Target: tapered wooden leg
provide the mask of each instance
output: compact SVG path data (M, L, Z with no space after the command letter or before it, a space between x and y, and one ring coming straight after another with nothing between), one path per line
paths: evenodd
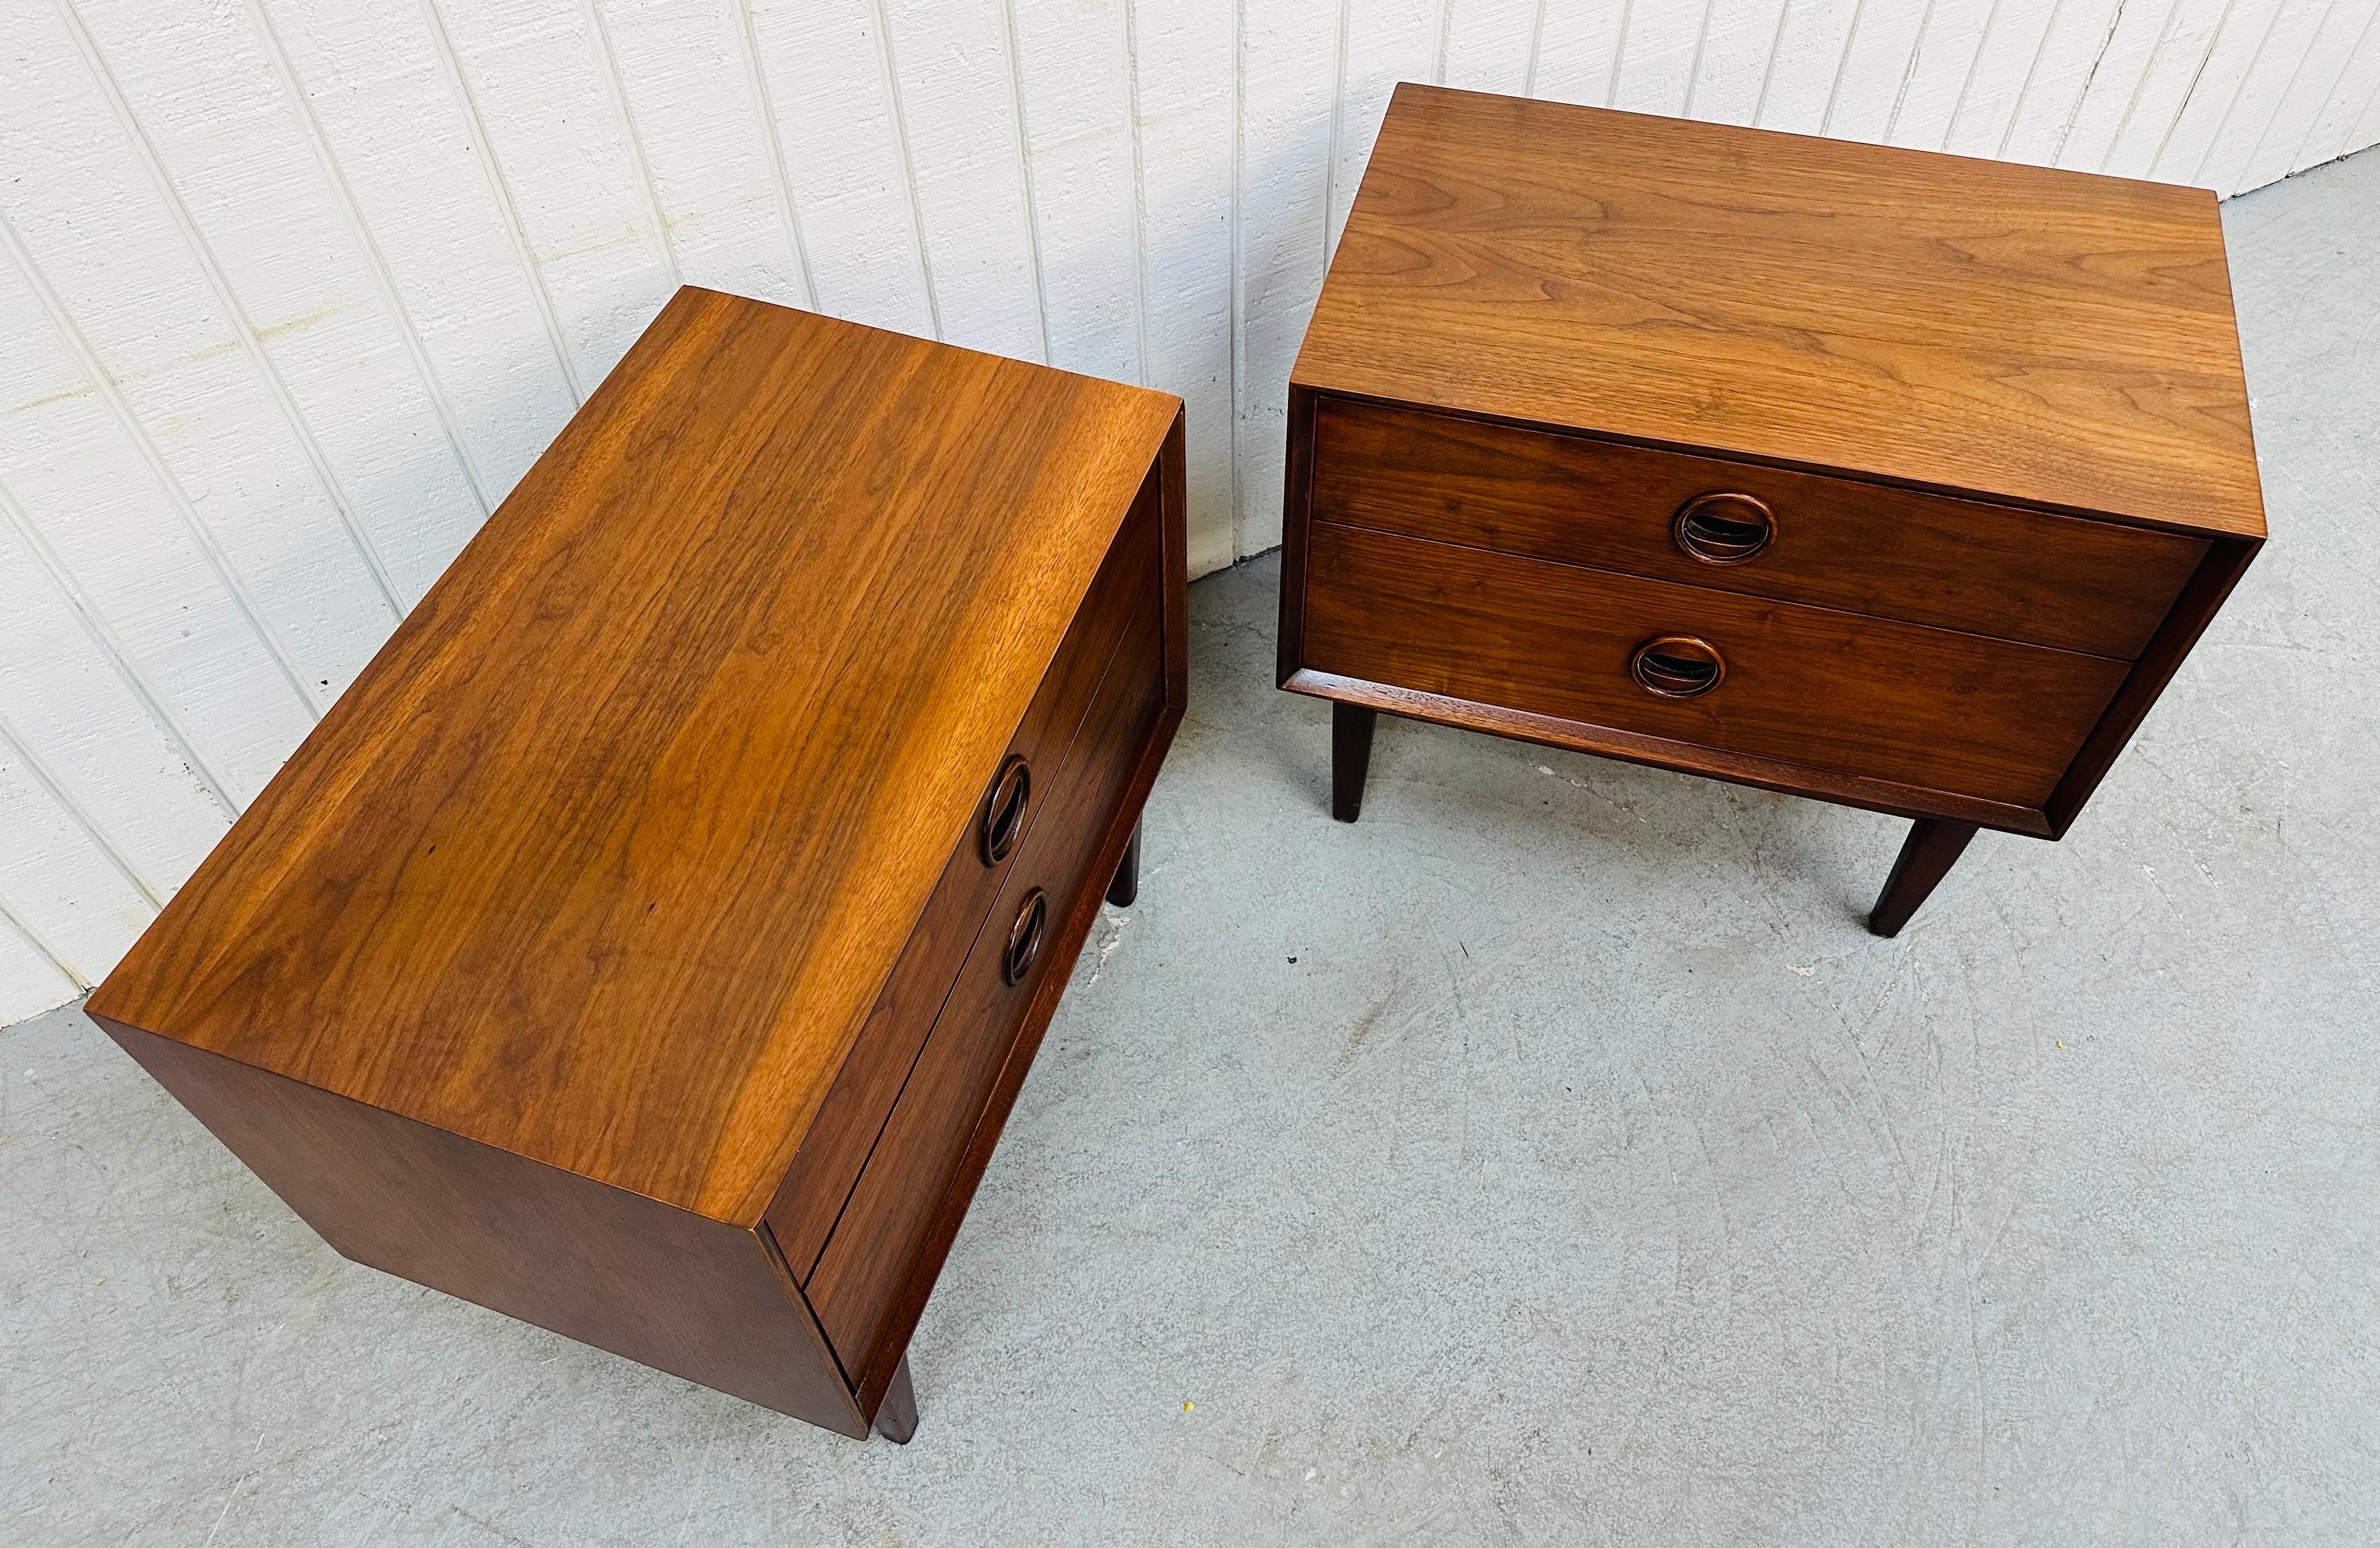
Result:
M1332 813L1337 820L1352 823L1357 820L1366 787L1369 757L1378 714L1375 709L1334 701L1332 720Z
M898 1366L875 1419L875 1431L897 1444L907 1445L913 1437L917 1424L917 1412L909 1368L905 1355Z
M1136 823L1106 894L1106 901L1117 907L1129 907L1136 901L1141 845L1141 828Z
M1896 937L1960 856L1978 829L1976 824L1939 819L1917 819L1871 913L1868 925L1873 934L1886 937Z

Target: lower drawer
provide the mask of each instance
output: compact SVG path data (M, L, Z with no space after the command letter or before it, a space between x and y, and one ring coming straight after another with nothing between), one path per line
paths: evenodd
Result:
M1304 664L1319 671L1687 744L2029 808L2041 806L2130 669L2124 661L1317 522L1307 546ZM1642 647L1670 635L1699 642L1658 653L1642 679L1633 664Z
M1109 878L1092 871L1163 709L1165 691L1160 616L1154 606L1134 619L1101 683L1061 780L1034 823L806 1287L827 1336L856 1385L863 1382L872 1356L905 1339L948 1245L948 1231L936 1231L946 1212L963 1209L972 1187L964 1162L980 1124L1005 1116L988 1112L1013 1052L1031 1045L1056 998L1048 977L1068 974L1090 915L1077 916L1077 901L1103 891Z

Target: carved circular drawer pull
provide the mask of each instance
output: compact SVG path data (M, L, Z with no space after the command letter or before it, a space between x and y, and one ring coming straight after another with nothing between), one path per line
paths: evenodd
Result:
M987 795L979 816L979 855L985 866L996 865L1011 853L1022 832L1030 798L1031 780L1028 763L1022 756L1011 756L1003 764Z
M1630 670L1636 682L1649 692L1665 697L1690 698L1707 692L1718 685L1725 674L1725 662L1717 649L1706 642L1691 636L1671 635L1654 638L1640 646L1631 658Z
M1048 907L1045 892L1036 888L1028 895L1013 923L1002 959L1002 974L1005 984L1011 986L1018 986L1030 972L1038 955L1046 930Z
M1769 507L1756 497L1736 492L1712 492L1695 497L1680 509L1673 524L1673 539L1682 551L1702 562L1714 564L1739 564L1755 557L1770 544L1775 535L1775 517Z

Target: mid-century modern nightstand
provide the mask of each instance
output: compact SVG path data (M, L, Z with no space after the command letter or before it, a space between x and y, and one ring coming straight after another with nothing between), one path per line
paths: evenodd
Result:
M339 1251L350 1257L834 1430L906 1438L916 1418L905 1348L1103 894L1131 901L1139 811L1184 706L1184 444L1179 399L692 288L681 291L90 1001L91 1016Z
M2216 201L2203 190L1406 85L1394 95L1291 380L1279 661L1281 685L1334 700L1334 812L1354 820L1378 710L1859 805L1917 819L1869 923L1894 935L1982 827L2053 839L2062 836L2265 538Z

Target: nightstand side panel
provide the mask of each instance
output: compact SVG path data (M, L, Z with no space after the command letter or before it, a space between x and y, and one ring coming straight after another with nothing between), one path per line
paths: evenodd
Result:
M343 1256L854 1438L868 1428L810 1312L759 1234L545 1165L158 1034L95 1017L112 1038Z

